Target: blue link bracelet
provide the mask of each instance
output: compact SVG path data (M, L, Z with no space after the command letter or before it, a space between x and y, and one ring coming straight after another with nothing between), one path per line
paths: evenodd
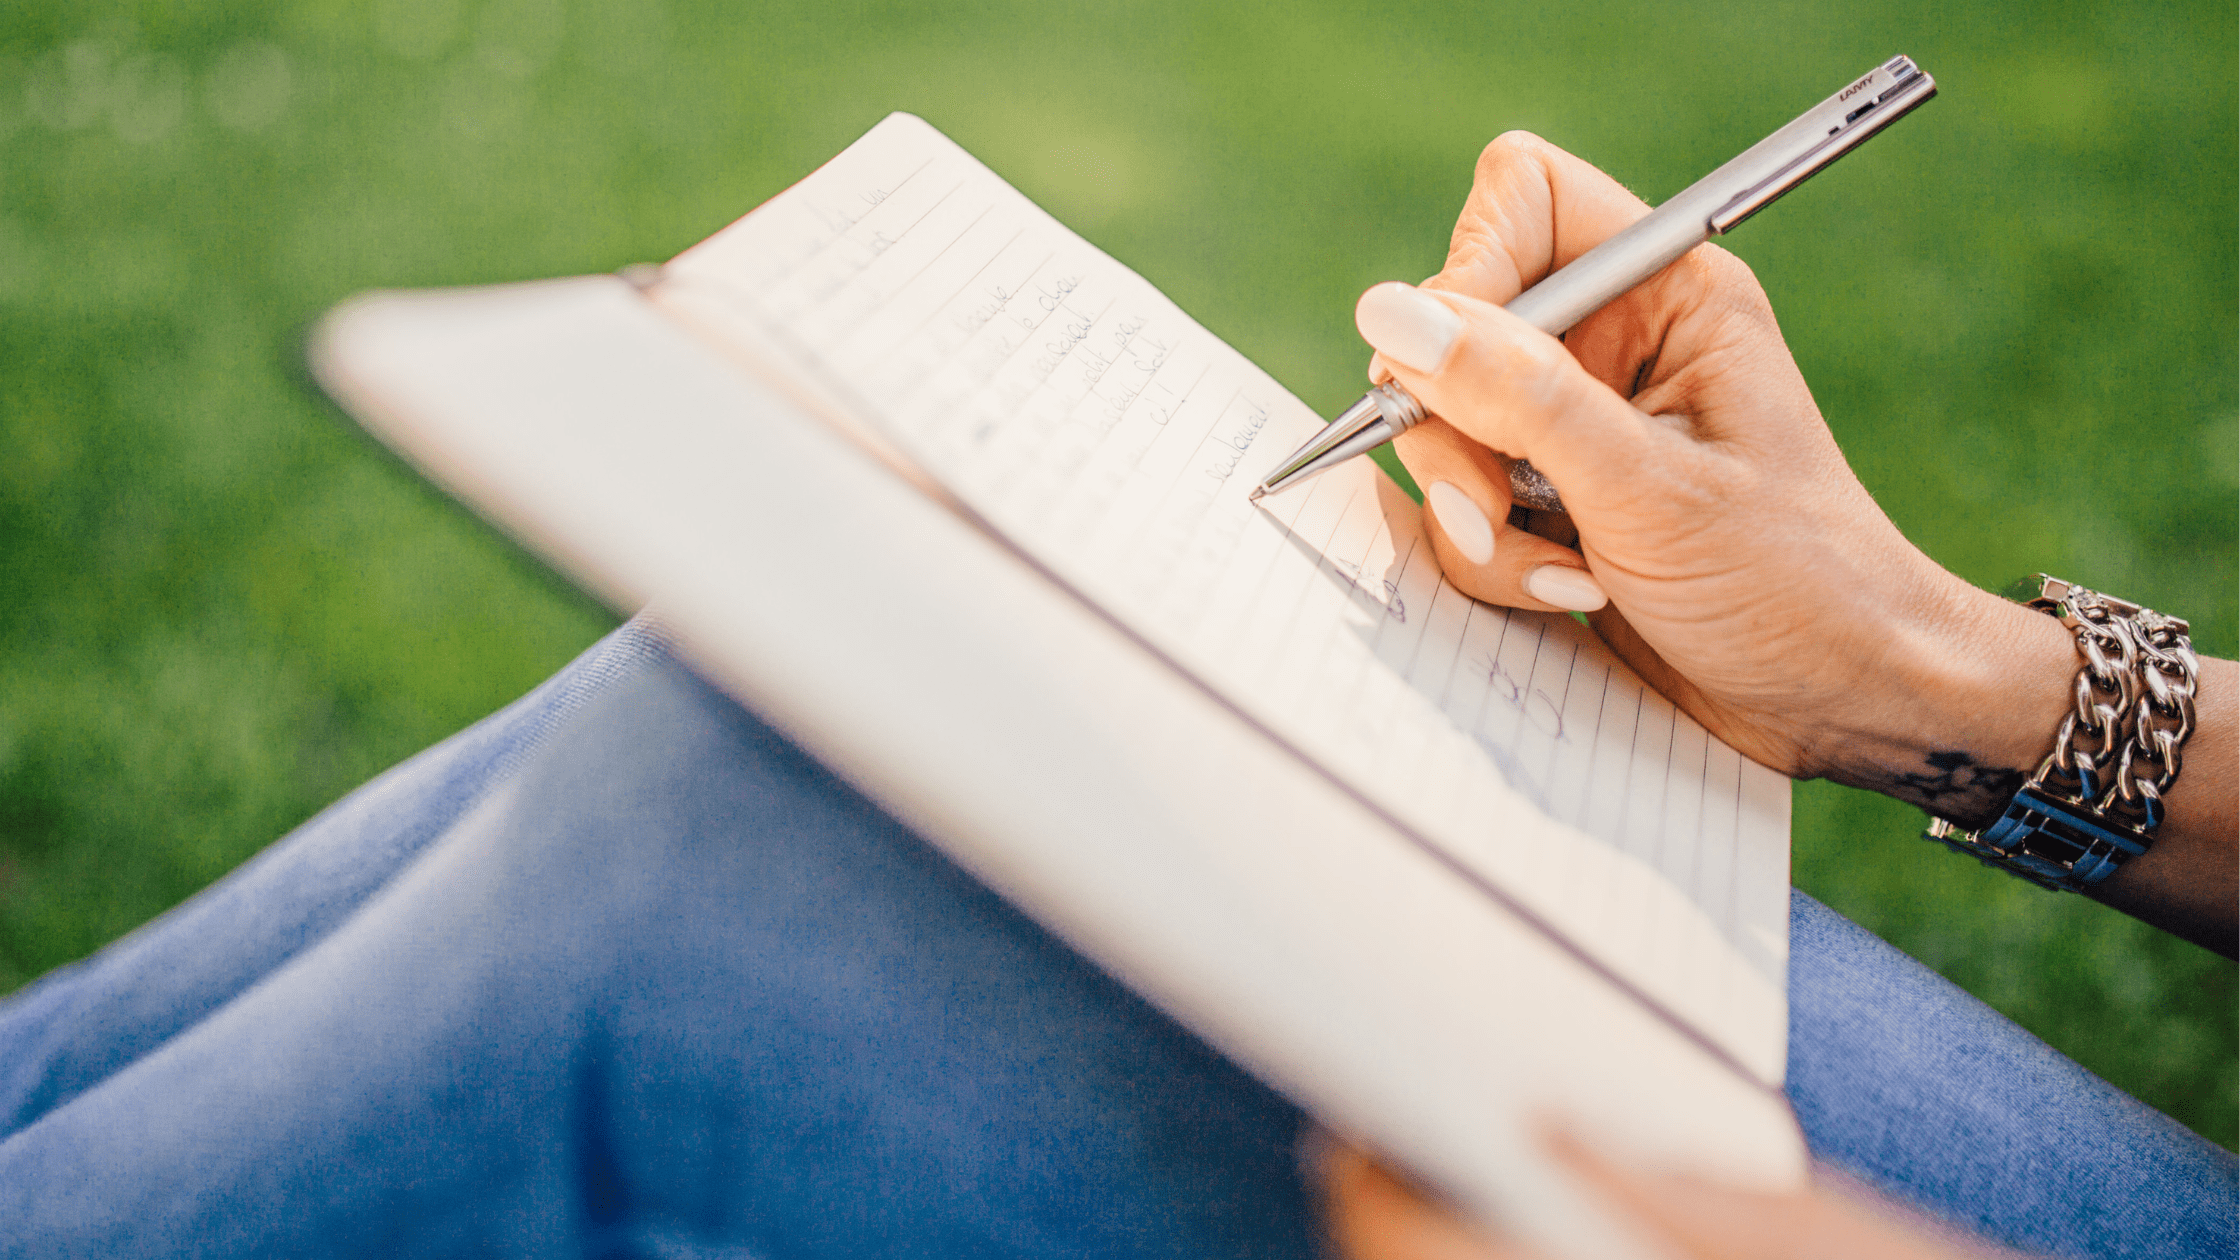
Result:
M2051 752L1991 825L1975 833L1934 817L1924 836L2048 889L2078 891L2104 881L2126 862L2148 851L2163 814L2163 799L2180 770L2183 745L2192 732L2197 667L2187 622L2040 573L2020 595L2022 603L2059 619L2074 632L2083 662L2074 683L2072 712L2064 717Z

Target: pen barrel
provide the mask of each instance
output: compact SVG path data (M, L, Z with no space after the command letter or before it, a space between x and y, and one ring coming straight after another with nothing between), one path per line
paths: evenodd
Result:
M1698 214L1693 206L1679 204L1685 192L1592 249L1506 305L1508 311L1550 335L1560 335L1612 300L1610 295L1626 293L1711 236L1707 223L1715 205Z
M1935 82L1903 55L1895 57L1786 124L1510 302L1506 309L1550 335L1561 335L1600 307L1637 286L1697 245L1741 222L1934 94Z

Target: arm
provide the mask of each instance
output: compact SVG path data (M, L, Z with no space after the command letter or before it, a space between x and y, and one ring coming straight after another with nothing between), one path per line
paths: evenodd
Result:
M1764 295L1746 266L1719 248L1703 245L1557 341L1507 314L1499 305L1649 209L1596 169L1532 137L1510 134L1487 148L1444 269L1420 287L1381 284L1364 295L1356 319L1377 353L1371 374L1396 377L1439 418L1402 436L1397 450L1426 492L1432 544L1449 579L1472 596L1513 607L1586 611L1598 632L1652 684L1744 754L1795 777L1822 777L1887 793L1971 826L1988 820L2051 749L2079 661L2071 635L2057 621L1980 591L1947 572L1902 536L1851 472L1794 364ZM2204 662L2198 725L2154 848L2096 891L2101 900L2231 956L2235 938L2235 670L2229 662ZM1529 458L1562 489L1570 517L1511 522L1508 459Z

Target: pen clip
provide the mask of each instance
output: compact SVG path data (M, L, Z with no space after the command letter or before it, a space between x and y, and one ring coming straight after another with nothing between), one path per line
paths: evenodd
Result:
M1902 54L1878 69L1894 77L1873 96L1845 112L1809 150L1762 181L1734 197L1710 217L1707 226L1713 235L1725 234L1936 94L1935 81ZM1823 110L1847 103L1841 95L1822 106Z

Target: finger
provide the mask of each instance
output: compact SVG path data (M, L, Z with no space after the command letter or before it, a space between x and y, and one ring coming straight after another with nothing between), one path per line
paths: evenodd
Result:
M1654 423L1590 374L1556 341L1491 303L1390 283L1372 287L1357 304L1356 325L1393 371L1396 380L1431 411L1462 434L1509 456L1530 459L1558 488L1584 531L1597 513L1619 511L1652 475L1696 458L1689 439L1671 427Z
M1441 271L1424 281L1422 287L1450 291L1504 305L1541 279L1649 212L1649 207L1600 170L1530 133L1514 130L1496 138L1480 154L1469 193L1450 239L1450 248ZM1373 358L1369 374L1375 384L1389 378Z
M1442 270L1421 286L1502 305L1650 212L1649 206L1595 166L1527 132L1510 132L1491 142L1481 155ZM1565 343L1592 375L1629 399L1665 381L1689 356L1666 343L1688 315L1709 309L1718 325L1739 320L1761 336L1771 325L1770 308L1747 265L1714 245L1692 251L1570 330Z
M1479 156L1471 191L1455 226L1444 268L1423 285L1501 305L1646 214L1651 208L1599 169L1528 132L1512 131L1494 139Z
M1402 435L1394 448L1425 493L1425 530L1445 576L1461 591L1487 603L1541 611L1595 611L1608 600L1579 551L1511 524L1508 461L1439 420L1430 420Z
M1322 1186L1325 1225L1338 1252L1351 1260L1523 1260L1522 1254L1479 1236L1450 1214L1428 1202L1359 1151L1333 1142L1323 1151L1313 1170Z

